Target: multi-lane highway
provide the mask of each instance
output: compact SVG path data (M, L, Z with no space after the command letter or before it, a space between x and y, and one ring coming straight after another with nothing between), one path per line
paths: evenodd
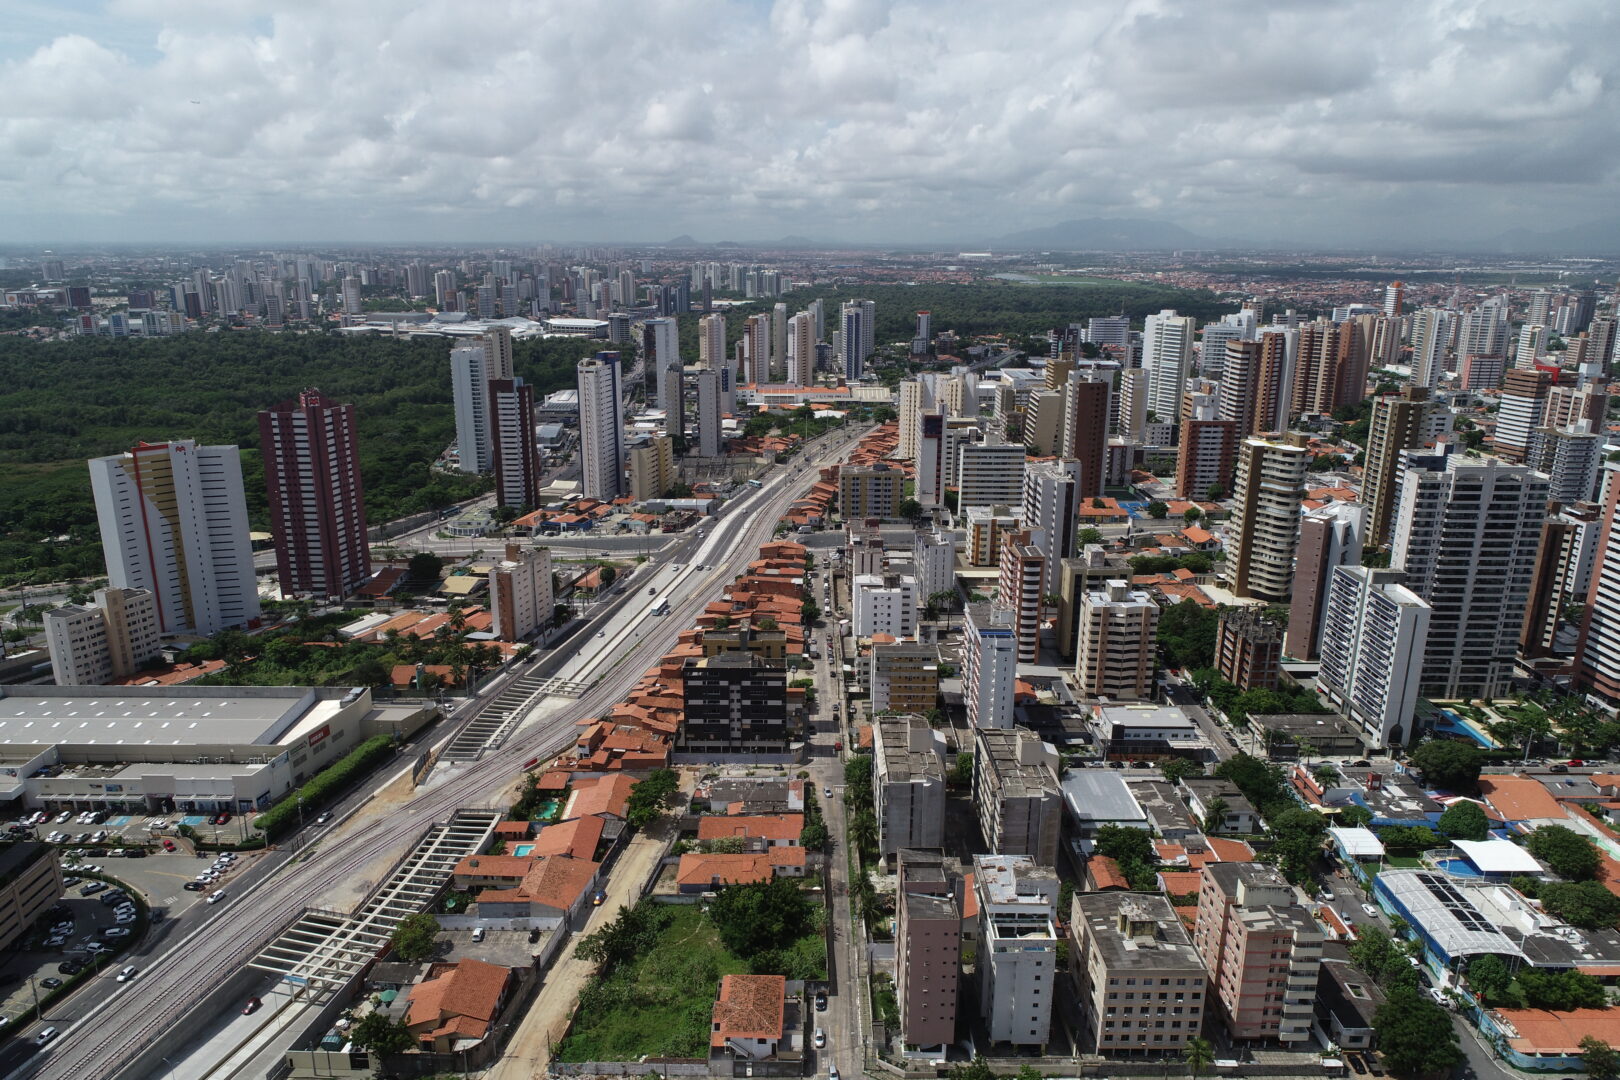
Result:
M815 479L815 467L796 462L770 476L763 487L730 502L718 520L675 548L670 559L686 564L675 577L662 573L661 596L671 604L668 616L639 620L636 630L599 638L596 625L587 626L578 650L595 654L595 662L579 673L591 684L578 699L546 705L500 748L442 780L418 790L412 799L385 815L358 815L354 821L293 856L278 852L267 857L267 878L250 892L234 896L205 915L191 932L148 960L142 980L126 985L60 1033L54 1042L11 1074L57 1080L103 1080L120 1076L141 1049L171 1029L214 987L236 971L305 906L323 906L331 895L342 895L354 880L387 868L431 822L445 819L458 807L486 805L496 800L526 758L555 753L573 741L577 721L605 713L693 622L700 609L756 555L786 508ZM863 430L843 430L818 440L812 449L819 465L843 459Z

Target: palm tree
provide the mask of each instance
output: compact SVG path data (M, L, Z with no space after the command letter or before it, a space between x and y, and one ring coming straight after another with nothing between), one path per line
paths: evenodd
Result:
M1223 798L1217 797L1210 802L1205 816L1204 827L1206 833L1219 832L1225 813L1229 808L1229 804Z
M1210 1041L1202 1038L1195 1037L1188 1041L1184 1050L1183 1058L1194 1076L1213 1063L1214 1048Z

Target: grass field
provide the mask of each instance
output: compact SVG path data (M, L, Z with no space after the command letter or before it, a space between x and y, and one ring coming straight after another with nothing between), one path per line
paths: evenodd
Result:
M560 1061L632 1061L642 1056L706 1057L712 1007L722 975L747 971L747 964L724 947L709 920L696 905L670 907L673 917L653 949L606 980L595 978L582 995L573 1030L556 1055Z

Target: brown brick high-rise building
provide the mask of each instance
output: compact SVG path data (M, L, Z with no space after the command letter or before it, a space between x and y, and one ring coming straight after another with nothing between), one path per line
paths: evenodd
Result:
M369 578L371 571L353 405L333 403L316 389L307 389L294 399L259 413L260 442L280 586L284 594L301 594L324 598L345 596Z

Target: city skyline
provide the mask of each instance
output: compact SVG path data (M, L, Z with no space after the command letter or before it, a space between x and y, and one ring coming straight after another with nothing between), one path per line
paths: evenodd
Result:
M1249 6L1239 25L1214 9L1142 3L1006 9L988 26L967 6L804 2L722 5L707 19L675 5L638 5L633 35L619 18L549 19L527 7L486 3L470 13L348 5L338 10L247 4L226 14L191 6L121 1L18 8L0 37L0 66L10 90L0 149L12 163L0 226L15 243L348 239L663 242L682 235L749 243L799 236L817 244L997 242L1067 221L1144 222L1145 247L1261 245L1496 248L1617 242L1593 232L1616 195L1616 152L1605 135L1620 81L1605 50L1620 14L1601 4L1461 3L1435 8ZM588 94L605 58L661 77L636 94ZM479 46L498 27L499 51ZM1058 61L1030 64L1032 48Z

